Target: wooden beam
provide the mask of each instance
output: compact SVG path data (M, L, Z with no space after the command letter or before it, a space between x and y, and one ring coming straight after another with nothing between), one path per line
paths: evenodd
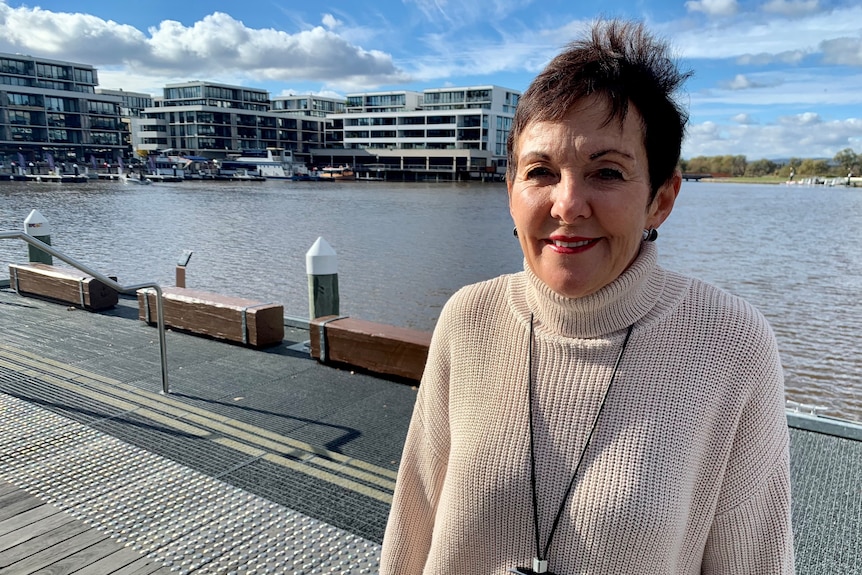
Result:
M360 368L375 373L394 376L418 382L421 378L426 362L432 333L388 325L348 317L326 316L310 321L311 355L323 363L331 363Z
M118 293L112 288L92 277L84 275L76 270L69 270L42 263L30 263L26 264L9 264L10 276L10 286L22 295L32 295L70 304L92 311L98 311L114 307L118 302Z
M262 347L281 343L284 337L284 313L282 304L263 303L253 300L176 287L163 287L164 318L166 326L213 338L226 340L254 347ZM139 319L155 325L157 318L155 290L150 289L138 290Z

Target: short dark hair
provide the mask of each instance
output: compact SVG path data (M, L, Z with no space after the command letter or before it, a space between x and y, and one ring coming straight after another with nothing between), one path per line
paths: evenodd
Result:
M668 44L649 34L642 23L623 20L600 20L593 24L589 37L569 44L532 82L519 101L507 142L508 157L507 178L514 182L517 168L517 142L523 131L533 122L562 120L577 102L593 94L604 96L610 105L608 124L616 118L622 125L630 103L642 116L644 144L647 155L652 199L660 187L671 178L679 162L682 142L688 115L674 99L674 94L693 73L680 71L671 57Z

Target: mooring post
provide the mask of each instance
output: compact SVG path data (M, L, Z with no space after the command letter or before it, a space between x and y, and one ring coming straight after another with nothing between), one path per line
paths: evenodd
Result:
M25 233L46 244L51 246L50 231L50 225L47 219L37 210L33 209L24 221L24 229ZM29 262L42 263L52 265L53 261L52 256L44 251L32 245L28 244Z
M308 277L309 297L309 319L331 315L339 315L339 295L337 269L337 256L335 250L320 236L306 254L306 264Z
M186 288L186 268L193 253L193 250L184 250L183 254L179 257L176 268L176 278L175 285L179 288Z

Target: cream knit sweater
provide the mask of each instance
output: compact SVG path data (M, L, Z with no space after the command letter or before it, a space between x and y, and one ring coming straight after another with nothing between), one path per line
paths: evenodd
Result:
M458 575L502 574L514 566L529 566L536 552L530 479L527 355L531 312L534 326L533 358L534 415L541 542L544 546L629 325L635 327L549 552L549 569L556 574L773 574L794 572L790 517L789 440L784 410L783 378L774 337L765 319L746 302L700 281L659 268L654 244L645 244L634 264L612 284L585 298L565 299L552 292L528 270L463 288L446 304L437 326L406 442L381 557L382 575L442 574Z

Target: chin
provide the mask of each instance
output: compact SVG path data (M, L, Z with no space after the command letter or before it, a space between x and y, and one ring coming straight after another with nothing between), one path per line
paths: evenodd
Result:
M581 282L576 282L569 280L548 281L543 279L550 289L559 295L568 298L577 298L584 297L593 293L598 290Z

